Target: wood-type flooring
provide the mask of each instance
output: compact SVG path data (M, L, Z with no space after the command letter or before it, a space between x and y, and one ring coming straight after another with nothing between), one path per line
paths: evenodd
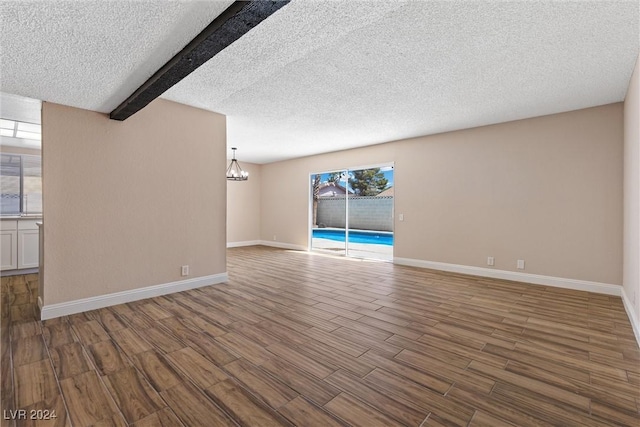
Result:
M1 386L2 426L315 426L621 426L640 426L640 353L620 298L611 296L371 262L256 246L228 250L228 283L125 304L41 322L36 319L37 275L2 277ZM50 415L55 410L56 419L35 420Z

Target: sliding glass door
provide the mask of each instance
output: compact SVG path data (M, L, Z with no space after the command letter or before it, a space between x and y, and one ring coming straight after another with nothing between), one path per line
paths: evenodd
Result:
M319 250L337 255L346 255L347 243L347 191L345 178L347 170L321 173L311 175L312 185L312 231L311 246L313 250Z
M311 174L312 211L311 220L311 249L339 255L344 255L361 258L387 260L393 260L393 165L358 168Z

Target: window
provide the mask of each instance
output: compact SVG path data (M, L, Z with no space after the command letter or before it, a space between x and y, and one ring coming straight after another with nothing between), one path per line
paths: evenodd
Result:
M41 125L5 119L0 119L0 135L17 138L29 139L39 141L41 140Z
M0 214L5 215L19 215L38 214L42 213L42 169L40 156L11 154L1 153L0 166L0 188L1 186Z

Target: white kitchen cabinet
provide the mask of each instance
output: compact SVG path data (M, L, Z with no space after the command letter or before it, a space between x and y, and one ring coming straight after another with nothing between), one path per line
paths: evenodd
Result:
M9 270L35 268L39 267L39 232L37 224L41 219L2 219L0 227L1 240L0 245L1 270Z
M0 270L9 270L16 269L18 264L17 261L17 230L0 230Z
M37 268L39 264L39 230L18 230L18 269L33 268Z

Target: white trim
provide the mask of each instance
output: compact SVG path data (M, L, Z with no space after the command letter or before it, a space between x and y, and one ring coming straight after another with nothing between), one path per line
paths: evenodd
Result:
M226 272L218 274L189 279L120 292L81 299L62 303L46 305L41 308L41 319L45 320L101 308L168 294L197 288L205 286L227 282L229 277Z
M43 305L43 301L41 296L38 296L37 300L37 304L39 309L42 310Z
M308 248L302 245L297 245L288 243L273 241L263 240L259 242L261 245L279 248L286 249L303 251L308 252Z
M251 241L247 241L231 242L227 242L227 248L250 246L260 245L262 244L260 240L253 240Z
M632 305L623 288L622 293L622 298L623 304L629 318L638 346L640 346L640 323L638 318L637 318Z
M563 288L597 293L618 296L622 296L622 286L618 285L596 282L526 273L492 269L470 266L403 258L394 257L394 264L432 269L457 273L522 282L533 284Z

